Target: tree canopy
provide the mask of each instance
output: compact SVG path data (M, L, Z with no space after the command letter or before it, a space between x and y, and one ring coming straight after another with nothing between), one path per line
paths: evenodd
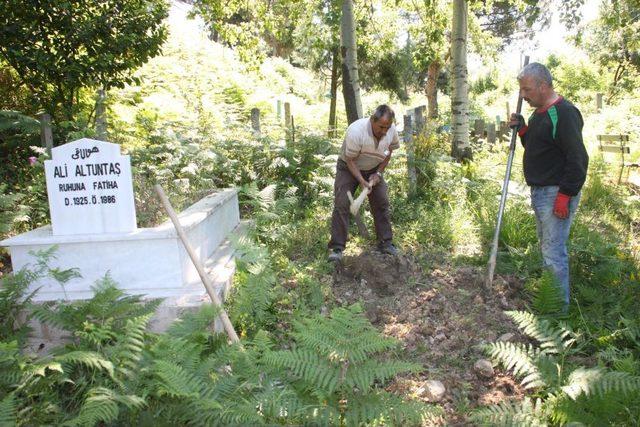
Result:
M0 55L17 73L21 82L31 91L42 108L58 119L72 120L80 89L120 87L136 81L133 72L150 58L158 54L168 32L162 22L168 13L168 7L164 0L104 0L96 1L80 0L37 2L21 0L7 0L0 12Z

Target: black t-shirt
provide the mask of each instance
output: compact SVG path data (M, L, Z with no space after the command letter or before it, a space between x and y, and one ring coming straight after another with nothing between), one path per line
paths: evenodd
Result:
M571 196L577 195L585 182L588 163L588 155L585 148L582 137L583 120L580 111L570 102L561 97L556 102L544 110L534 112L529 119L528 126L519 131L524 149L524 173L527 184L531 186L543 186L558 185L561 193Z

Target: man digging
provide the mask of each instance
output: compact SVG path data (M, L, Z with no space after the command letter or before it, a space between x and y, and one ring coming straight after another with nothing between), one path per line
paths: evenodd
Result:
M347 192L354 193L359 184L363 191L369 191L368 196L377 236L379 250L384 254L397 255L398 251L392 242L392 233L387 185L383 177L383 172L391 157L392 152L399 147L399 138L394 123L395 113L388 105L379 105L371 117L357 120L348 127L337 164L334 186L334 206L331 227L331 239L328 245L330 252L328 260L334 262L341 261L343 251L347 243L350 209L350 202Z

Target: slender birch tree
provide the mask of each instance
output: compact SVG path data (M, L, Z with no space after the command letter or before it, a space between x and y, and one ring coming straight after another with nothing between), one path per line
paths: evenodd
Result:
M341 22L341 46L340 46L342 62L342 86L347 118L349 125L363 116L360 95L360 90L358 72L356 42L356 30L353 6L353 0L343 0Z
M452 157L457 159L470 158L471 154L469 140L469 111L468 88L467 51L467 36L468 4L467 0L453 0L451 44L451 66L453 83L451 100L452 124L451 136L452 150Z

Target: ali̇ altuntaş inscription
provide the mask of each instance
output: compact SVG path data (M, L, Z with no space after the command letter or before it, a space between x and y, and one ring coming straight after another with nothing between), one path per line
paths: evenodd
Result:
M136 218L129 156L120 155L120 145L84 138L52 149L52 160L45 161L45 170L53 234L58 235L130 232L136 230Z

